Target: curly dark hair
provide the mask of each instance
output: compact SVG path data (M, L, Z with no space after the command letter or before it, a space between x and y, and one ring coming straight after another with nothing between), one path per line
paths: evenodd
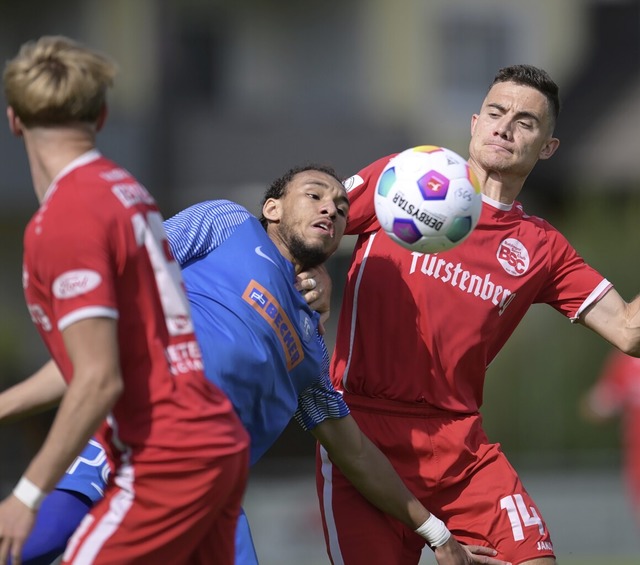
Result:
M272 198L276 200L282 198L285 194L289 184L297 174L307 171L318 171L326 174L332 177L342 184L343 180L338 175L333 167L326 165L314 163L296 166L290 169L281 176L274 180L265 192L262 201L261 209L267 200ZM267 229L268 221L262 213L259 219L263 227Z

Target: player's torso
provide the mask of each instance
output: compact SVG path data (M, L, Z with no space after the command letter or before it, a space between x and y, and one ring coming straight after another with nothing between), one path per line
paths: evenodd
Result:
M348 277L332 370L333 383L338 386L342 376L346 375L346 387L350 392L409 402L426 402L445 409L464 412L476 410L481 402L485 370L535 299L547 276L548 254L542 232L531 225L522 225L517 216L500 213L485 205L478 227L463 244L446 252L435 254L418 254L401 248L380 231L359 238L355 252L356 257ZM356 313L356 326L352 325L351 311Z
M208 450L234 451L238 428L227 399L204 379L200 350L195 338L186 300L182 291L179 267L168 252L161 216L153 199L128 173L101 157L62 178L28 225L25 235L24 287L29 311L52 355L69 381L72 377L72 368L65 349L60 328L86 316L86 310L117 319L120 360L124 391L113 409L119 440L135 449L182 446L188 449L202 445ZM220 424L221 433L217 441L210 440L213 421ZM184 431L191 420L193 424L185 442ZM57 241L65 242L64 248L56 245Z
M252 218L242 223L224 243L204 257L182 267L197 334L203 346L206 375L228 395L252 438L252 446L274 441L288 423L297 408L299 393L317 380L321 370L322 350L317 338L318 315L310 311L303 298L293 285L294 275L292 265L284 259L256 219Z

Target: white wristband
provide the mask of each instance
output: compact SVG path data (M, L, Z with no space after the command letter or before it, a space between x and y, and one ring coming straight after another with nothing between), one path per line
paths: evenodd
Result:
M13 495L25 505L32 510L37 511L42 503L46 495L43 491L28 479L26 477L22 477L16 486L13 490Z
M432 514L431 514L429 518L418 528L414 531L425 539L433 547L439 547L445 544L451 536L450 532L443 522Z

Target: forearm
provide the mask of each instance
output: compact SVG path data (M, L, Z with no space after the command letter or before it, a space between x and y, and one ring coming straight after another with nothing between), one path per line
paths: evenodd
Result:
M362 435L362 447L357 457L341 456L336 457L332 454L332 460L349 480L371 503L384 512L398 519L412 529L416 529L427 520L430 514L422 504L411 492L400 478L389 461L372 442Z
M44 492L52 490L74 459L82 450L91 436L106 417L122 391L122 382L119 373L111 373L91 374L86 372L75 375L61 403L51 428L42 446L23 475Z
M59 403L66 390L66 384L56 364L50 359L42 368L25 380L0 393L0 422L10 422L54 407Z
M418 527L431 515L428 511L406 486L384 454L363 434L352 416L338 419L328 419L311 431L327 451L332 461L358 490L373 504L384 512L393 516L414 530Z
M598 301L589 307L578 321L598 334L626 354L636 357L640 357L640 294L629 303L625 302L613 287Z

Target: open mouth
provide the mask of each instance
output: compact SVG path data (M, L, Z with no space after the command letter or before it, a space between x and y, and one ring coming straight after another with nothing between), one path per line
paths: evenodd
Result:
M319 229L326 233L329 237L333 237L334 233L333 226L332 222L323 220L315 223L311 226L317 229Z

